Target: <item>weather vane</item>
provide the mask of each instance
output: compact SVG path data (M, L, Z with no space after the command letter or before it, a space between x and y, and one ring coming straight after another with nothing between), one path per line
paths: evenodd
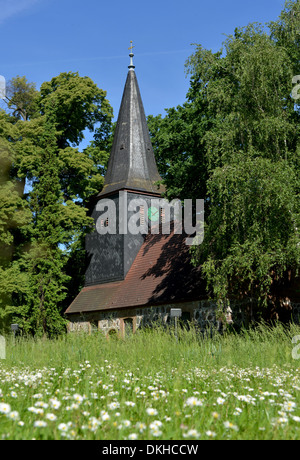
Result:
M130 51L130 55L129 53L130 59L130 65L128 67L129 69L133 69L136 67L133 64L133 57L134 55L132 49L133 51L134 46L131 44L134 42L130 41L131 46L128 48Z

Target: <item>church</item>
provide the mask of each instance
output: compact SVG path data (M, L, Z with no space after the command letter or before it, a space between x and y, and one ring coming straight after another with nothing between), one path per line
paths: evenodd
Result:
M194 267L191 262L190 247L186 242L187 234L183 231L177 233L174 214L165 212L160 205L164 188L157 168L146 119L131 52L130 63L119 112L114 138L103 189L93 200L92 214L95 224L95 230L86 236L86 255L87 263L84 286L65 312L68 322L68 332L83 331L90 332L101 331L108 337L116 334L121 337L152 324L157 321L167 324L172 320L172 311L179 311L181 320L187 322L191 321L202 331L213 324L218 327L222 321L228 323L244 323L252 308L251 302L246 305L231 302L221 320L218 316L216 303L208 299L200 267ZM134 222L136 231L127 231L130 222ZM161 231L165 223L169 223L169 232Z

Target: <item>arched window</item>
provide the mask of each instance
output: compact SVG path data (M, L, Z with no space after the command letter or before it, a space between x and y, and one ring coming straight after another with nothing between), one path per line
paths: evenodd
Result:
M119 335L117 329L113 328L111 329L107 332L106 337L109 340L114 340L118 339Z

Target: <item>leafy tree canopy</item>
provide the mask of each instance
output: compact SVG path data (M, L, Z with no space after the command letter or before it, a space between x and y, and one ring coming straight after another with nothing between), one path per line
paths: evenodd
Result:
M43 83L39 91L24 77L15 77L9 84L7 103L8 114L1 112L0 140L14 153L8 158L2 155L3 171L9 170L2 182L1 196L8 195L0 212L0 229L11 255L6 268L25 275L24 290L15 288L2 303L10 306L5 311L28 332L55 334L63 330L64 322L61 314L65 307L64 303L71 278L75 269L71 260L84 252L84 234L91 230L92 220L88 215L87 203L90 197L101 190L103 183L103 171L106 165L108 154L106 150L111 134L112 109L106 98L106 92L100 89L87 77L81 77L76 73L62 73L48 82ZM85 150L80 151L79 146L87 129L95 132L95 139ZM82 265L76 267L78 284L82 280L84 269L84 259ZM20 209L26 209L26 221L22 222ZM80 287L71 285L73 298ZM16 227L15 231L5 233L5 228ZM14 191L17 186L19 195Z
M190 78L190 86L185 104L166 111L165 117L149 117L149 125L154 147L159 161L169 197L205 199L205 235L203 244L192 249L194 263L202 265L210 294L222 303L229 297L256 297L265 305L275 282L282 281L287 270L296 274L300 266L299 218L300 214L299 199L300 172L299 104L291 97L293 76L300 73L299 46L299 1L288 2L278 21L267 25L253 24L235 29L234 34L227 37L221 50L215 53L198 45L186 64L186 71Z

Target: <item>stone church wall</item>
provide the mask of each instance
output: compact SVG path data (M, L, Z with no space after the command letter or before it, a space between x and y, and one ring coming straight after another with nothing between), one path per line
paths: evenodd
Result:
M206 300L194 301L194 302L170 304L157 306L110 311L95 312L73 315L68 324L68 331L71 332L81 331L90 333L96 330L100 330L106 335L113 333L117 333L123 337L125 333L125 326L126 322L131 321L133 332L144 327L149 327L157 322L161 324L170 324L170 308L181 308L183 313L183 319L189 319L200 332L204 332L208 328L214 327L218 329L225 323L232 324L236 327L248 324L254 317L253 312L255 306L248 303L231 302L228 310L220 317L217 312L217 304L211 301ZM300 303L294 303L292 306L292 319L296 322L300 322Z

